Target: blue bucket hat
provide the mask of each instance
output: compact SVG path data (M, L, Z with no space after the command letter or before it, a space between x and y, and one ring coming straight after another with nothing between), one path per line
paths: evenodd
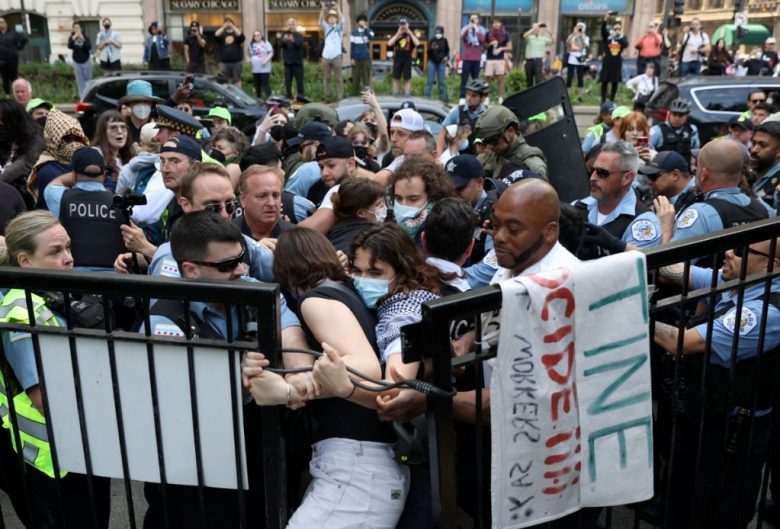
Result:
M134 80L127 84L126 95L119 99L117 103L119 105L130 105L139 102L146 102L152 104L164 101L160 98L153 96L152 85L148 81L142 80Z

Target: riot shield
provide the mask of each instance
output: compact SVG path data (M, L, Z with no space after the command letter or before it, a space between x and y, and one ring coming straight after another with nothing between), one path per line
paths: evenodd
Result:
M521 131L529 144L539 148L544 152L547 162L549 180L558 193L560 200L570 202L588 196L590 189L574 115L570 102L566 86L562 78L556 76L551 79L508 97L504 100L503 105L513 111L520 120Z

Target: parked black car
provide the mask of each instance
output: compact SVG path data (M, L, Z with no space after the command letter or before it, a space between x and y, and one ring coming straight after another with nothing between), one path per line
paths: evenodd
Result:
M747 110L747 99L752 90L763 89L776 106L780 104L780 78L768 77L721 77L711 76L680 81L676 79L661 81L658 89L646 106L645 112L657 123L667 119L669 106L676 97L685 97L693 102L690 121L698 127L700 138L703 143L720 134L724 125Z
M117 100L126 94L127 83L136 80L145 80L151 83L154 95L164 100L169 98L186 76L187 72L167 71L127 71L96 78L88 82L82 101L76 105L78 118L87 136L91 137L98 117L105 110L117 108ZM226 106L231 112L234 126L247 133L254 133L256 121L265 115L267 109L254 98L235 85L223 82L215 76L196 74L191 98L195 104L193 111L196 116L204 116L215 106Z

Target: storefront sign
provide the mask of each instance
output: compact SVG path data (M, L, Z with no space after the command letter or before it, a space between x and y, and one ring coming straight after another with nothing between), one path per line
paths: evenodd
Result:
M240 0L169 0L169 10L172 12L202 12L200 11L217 12L221 11L228 12L237 12L241 10L241 5Z
M519 11L527 14L531 12L533 8L533 0L495 0L495 12L511 12L515 14ZM464 0L463 8L463 12L477 12L486 13L491 11L491 0Z
M319 0L268 0L267 6L269 11L273 11L318 10L320 9L321 4Z
M582 13L597 13L602 14L608 11L616 11L620 13L624 13L628 11L629 6L627 0L561 0L561 11L563 14Z

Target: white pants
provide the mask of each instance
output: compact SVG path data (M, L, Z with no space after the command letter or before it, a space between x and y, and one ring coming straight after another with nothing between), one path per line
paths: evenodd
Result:
M305 494L302 504L295 512L288 524L287 529L310 529L314 527L326 527L330 529L394 529L403 511L409 487L408 469L395 461L391 444L364 442L347 439L333 438L315 443L310 467L311 482Z

